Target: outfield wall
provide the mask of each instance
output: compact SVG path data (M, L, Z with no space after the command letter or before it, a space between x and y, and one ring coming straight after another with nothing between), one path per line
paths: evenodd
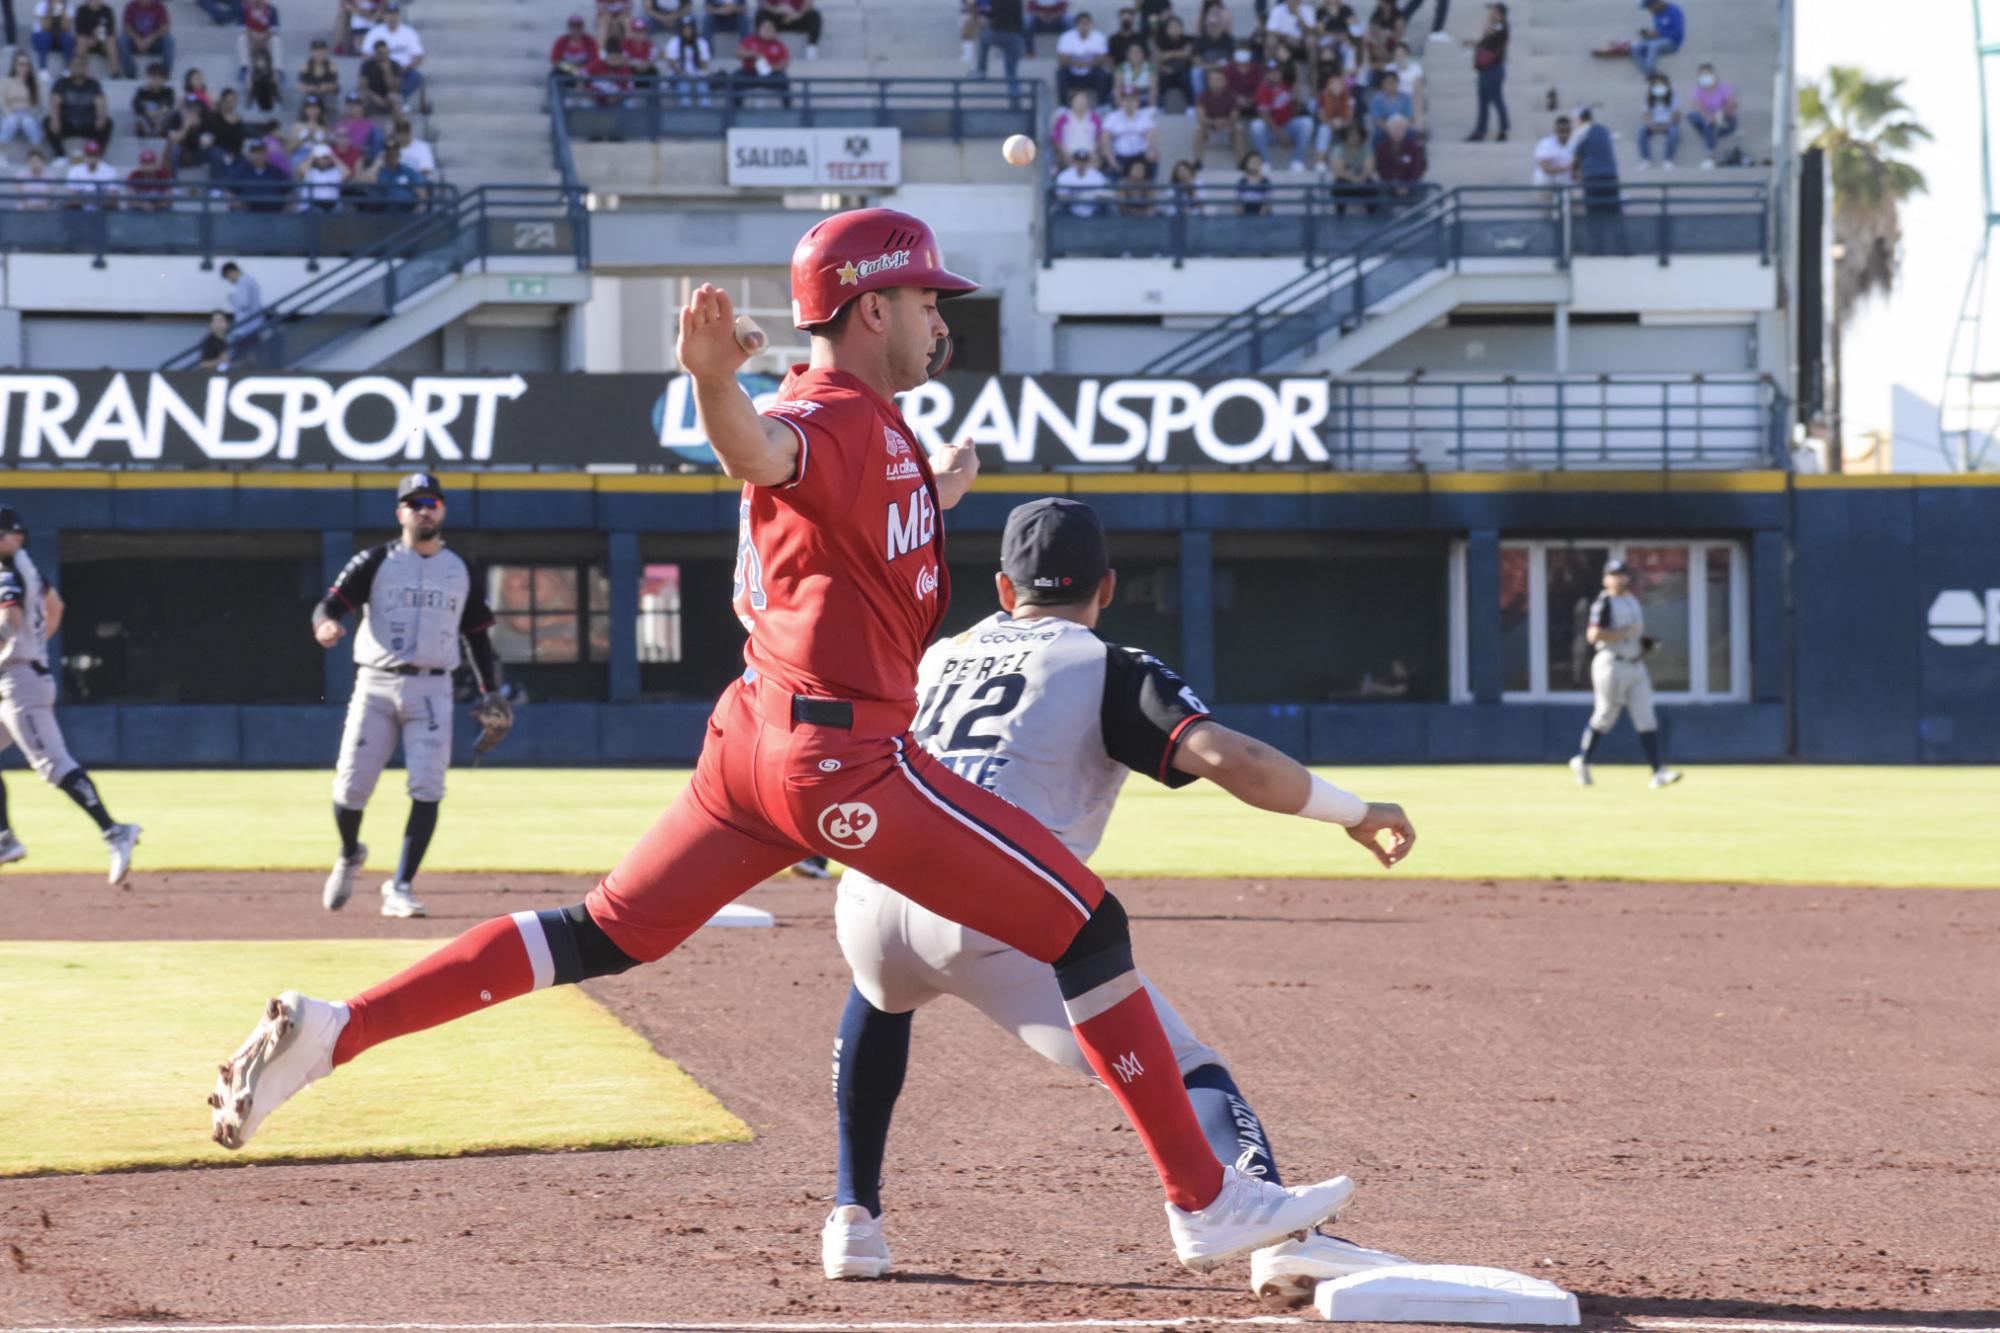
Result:
M1574 578L1558 587L1558 567L1611 541L1669 563L1701 548L1706 593L1687 592L1689 634L1707 606L1704 667L1659 665L1708 682L1710 701L1665 705L1671 753L1686 761L2000 761L2000 590L2000 490L1977 479L1789 477L1780 473L1407 474L1187 472L993 475L952 516L955 629L991 610L990 573L1007 510L1032 496L1066 491L1095 505L1111 530L1126 589L1105 631L1176 661L1225 720L1322 763L1558 760L1570 752L1588 707L1556 686L1585 667L1565 657ZM80 758L101 765L329 764L352 671L344 652L320 654L306 635L310 603L354 549L389 536L390 474L52 470L0 473L0 497L28 516L32 554L69 595L71 614L55 650L66 669L63 723ZM576 618L591 645L574 663L523 662L509 670L531 695L498 762L517 764L675 763L696 755L708 699L730 678L740 636L725 604L738 507L734 487L711 475L449 474L449 532L478 567L579 568L602 595ZM641 640L661 637L641 576L671 568L679 579L668 661L642 661ZM1547 575L1538 650L1520 581ZM508 618L536 631L565 616L539 605ZM1620 728L1611 756L1636 755L1629 729Z

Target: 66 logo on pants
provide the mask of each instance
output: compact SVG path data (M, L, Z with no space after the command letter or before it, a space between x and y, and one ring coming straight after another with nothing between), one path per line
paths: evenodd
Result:
M817 822L819 832L833 846L850 850L862 848L871 840L879 826L877 815L870 805L860 802L847 802L827 807L822 811Z

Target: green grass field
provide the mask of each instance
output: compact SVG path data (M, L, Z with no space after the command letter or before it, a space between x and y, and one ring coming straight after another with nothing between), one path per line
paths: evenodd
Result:
M1550 877L1973 887L2000 886L2000 768L1774 766L1692 768L1682 785L1655 793L1637 766L1601 767L1595 788L1580 791L1561 765L1392 767L1325 770L1331 778L1374 798L1402 801L1419 826L1419 844L1401 874L1465 879ZM482 769L455 772L427 870L603 872L656 816L686 779L679 771ZM146 870L323 869L334 851L326 771L126 772L107 770L97 776L114 812L147 828L135 865ZM1094 867L1106 875L1365 876L1374 863L1331 827L1251 811L1206 784L1171 793L1137 777L1130 781ZM102 870L105 856L92 828L64 797L22 773L9 774L13 824L32 857L0 877L28 870ZM364 829L376 871L392 868L406 806L398 772L386 775Z
M201 1100L214 1083L215 1063L235 1050L269 995L286 983L322 994L349 994L425 954L435 940L148 943L0 943L0 1120L0 1175L221 1162L446 1156L501 1149L556 1149L747 1141L751 1132L708 1093L590 998L570 987L537 993L453 1025L385 1045L342 1071L330 1096L311 1088L236 1154L208 1142L208 1109Z

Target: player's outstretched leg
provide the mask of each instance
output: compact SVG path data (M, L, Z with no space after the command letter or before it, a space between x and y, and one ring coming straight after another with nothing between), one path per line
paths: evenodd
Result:
M874 1007L857 989L851 988L834 1046L834 1085L839 1146L835 1205L822 1230L823 1269L828 1279L877 1278L888 1273L892 1260L883 1234L880 1183L891 1117L904 1082L914 1011L890 1014Z
M11 827L5 783L0 780L0 866L27 858L27 850Z
M129 876L133 851L137 844L142 830L138 825L119 823L113 819L89 775L79 766L72 769L55 784L92 818L97 825L109 851L110 859L107 881L114 885L123 885Z
M341 844L340 851L323 887L323 906L330 911L339 911L351 897L355 877L367 859L367 846L358 839L364 813L363 809L346 807L337 801L333 805L334 817Z

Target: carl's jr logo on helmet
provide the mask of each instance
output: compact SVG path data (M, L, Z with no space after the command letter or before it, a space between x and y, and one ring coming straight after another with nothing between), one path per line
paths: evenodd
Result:
M911 261L911 251L904 249L889 252L857 263L850 261L838 271L839 284L843 286L857 285L860 280L881 272L908 267Z

